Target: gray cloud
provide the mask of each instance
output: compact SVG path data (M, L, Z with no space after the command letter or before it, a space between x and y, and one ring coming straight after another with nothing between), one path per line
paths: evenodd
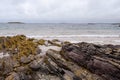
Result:
M15 21L36 22L119 22L120 20L120 0L85 0L1 0L0 3L0 22Z

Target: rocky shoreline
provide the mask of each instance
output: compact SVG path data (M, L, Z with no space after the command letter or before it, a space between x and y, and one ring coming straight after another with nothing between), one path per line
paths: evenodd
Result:
M22 35L15 35L17 36L9 37L0 37L0 80L120 80L120 45L98 45L90 43L80 42L82 43L71 43L67 41L60 41L56 39L52 40L48 40L40 39L40 40L32 38L27 38L26 36Z

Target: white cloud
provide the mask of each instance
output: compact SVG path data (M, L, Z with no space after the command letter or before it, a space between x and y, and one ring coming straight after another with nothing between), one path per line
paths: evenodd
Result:
M120 0L85 0L2 0L0 3L0 21L13 21L17 20L20 21L24 21L28 22L31 21L36 22L34 21L41 22L50 22L54 21L63 22L119 22L120 20Z

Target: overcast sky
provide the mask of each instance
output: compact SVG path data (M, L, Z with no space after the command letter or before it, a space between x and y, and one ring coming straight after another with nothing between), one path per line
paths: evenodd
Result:
M0 0L0 22L16 21L27 22L54 22L52 23L57 22L63 23L70 22L79 22L81 23L86 22L84 23L93 22L120 22L120 0Z

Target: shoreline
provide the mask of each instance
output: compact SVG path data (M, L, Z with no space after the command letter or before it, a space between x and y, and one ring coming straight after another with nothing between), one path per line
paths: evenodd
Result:
M47 36L43 35L45 36L39 36L41 35L37 36L39 35L34 36L30 35L32 36L29 35L26 35L27 38L41 39L50 40L57 39L61 41L68 41L72 43L84 42L98 44L104 44L102 45L107 44L119 45L120 43L120 35L55 35L49 36L45 35ZM3 35L3 37L11 36L11 37L16 35ZM0 36L2 36L1 34Z

